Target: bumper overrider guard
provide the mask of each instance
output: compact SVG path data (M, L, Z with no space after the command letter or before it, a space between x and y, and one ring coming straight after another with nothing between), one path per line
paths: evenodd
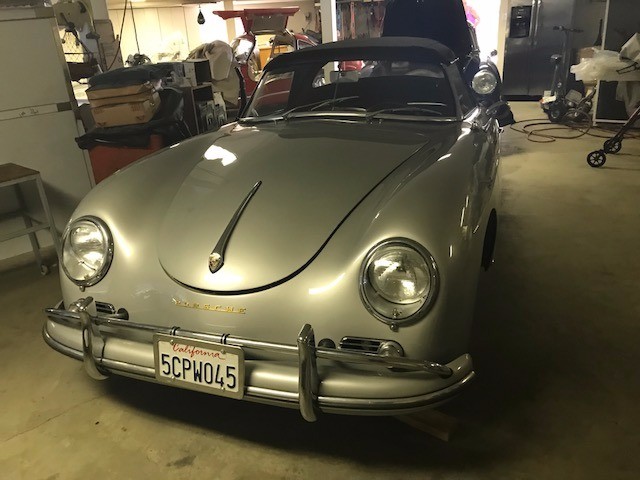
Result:
M318 373L317 360L321 359L348 364L372 364L405 371L420 372L443 379L449 378L456 372L449 366L427 361L368 353L346 352L331 348L316 347L312 325L305 324L298 335L296 345L283 344L261 341L222 334L214 334L186 330L179 327L166 327L137 323L114 316L92 315L89 310L94 298L86 297L75 301L68 309L48 308L44 310L50 320L57 324L78 329L82 339L82 351L63 344L54 338L47 330L47 325L43 330L44 339L49 346L63 354L82 360L86 371L92 378L100 380L108 378L108 370L113 370L122 374L155 380L155 369L102 357L98 359L94 354L94 343L105 342L100 327L111 330L134 331L167 335L239 347L243 349L297 356L298 370L298 393L267 389L245 385L245 399L293 407L297 403L304 419L311 422L317 420L318 413L322 411L357 414L400 414L439 404L453 396L474 377L470 356L464 355L452 363L465 373L459 380L441 389L423 395L407 397L370 399L319 395L321 380Z

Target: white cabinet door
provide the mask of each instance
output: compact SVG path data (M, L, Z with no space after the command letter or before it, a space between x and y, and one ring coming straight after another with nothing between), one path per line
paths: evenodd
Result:
M0 53L2 76L0 82L0 111L13 110L25 107L38 106L69 102L70 97L65 74L65 66L61 57L62 53L59 42L55 20L51 18L37 18L20 20L0 21Z

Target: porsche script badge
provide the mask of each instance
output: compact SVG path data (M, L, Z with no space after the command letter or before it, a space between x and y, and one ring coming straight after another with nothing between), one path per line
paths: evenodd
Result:
M175 299L177 298L173 298L172 303L176 306L186 308L202 310L223 313L246 314L246 308L230 306L209 304L205 304Z

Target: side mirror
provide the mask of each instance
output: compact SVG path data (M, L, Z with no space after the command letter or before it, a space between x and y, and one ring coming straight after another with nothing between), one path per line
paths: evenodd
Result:
M489 106L486 110L486 114L494 118L503 107L508 107L508 106L507 102L503 101L499 101Z
M516 123L512 112L507 102L503 101L499 101L487 107L486 112L487 115L497 120L500 127L502 127Z

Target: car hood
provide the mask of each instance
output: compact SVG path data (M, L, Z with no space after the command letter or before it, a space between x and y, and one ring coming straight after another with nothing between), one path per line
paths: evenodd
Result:
M459 58L464 58L473 52L474 47L462 0L431 0L418 2L414 0L391 0L386 7L383 26L382 36L396 36L428 38L439 42L451 49Z
M301 270L320 252L333 233L362 199L398 166L428 143L428 136L418 132L367 125L351 125L347 128L341 124L302 121L283 127L236 127L215 141L181 183L161 223L157 244L159 260L166 273L176 281L189 287L212 292L243 292L261 289L280 283ZM209 257L227 228L230 234L223 257L223 266L213 274L210 270ZM229 224L258 181L259 186L242 211L235 226Z
M256 35L281 33L285 31L289 18L299 11L299 7L286 7L258 9L231 10L215 11L212 12L224 19L240 18L243 24L246 33L252 33Z

